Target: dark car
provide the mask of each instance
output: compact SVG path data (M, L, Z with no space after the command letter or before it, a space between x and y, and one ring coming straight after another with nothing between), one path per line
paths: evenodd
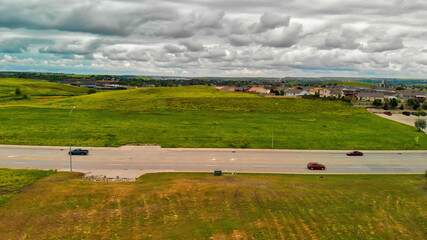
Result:
M416 113L414 112L409 113L412 115L416 115Z
M68 153L71 155L88 155L89 151L87 150L79 149L75 149L70 152Z
M319 163L315 162L311 162L307 164L307 168L313 170L317 169L320 170L324 170L326 167L323 165Z
M401 113L404 115L409 116L410 116L410 112L405 111Z
M393 115L392 114L390 111L387 111L383 113L387 115L389 116Z
M359 151L354 151L347 153L347 156L363 156L363 153Z

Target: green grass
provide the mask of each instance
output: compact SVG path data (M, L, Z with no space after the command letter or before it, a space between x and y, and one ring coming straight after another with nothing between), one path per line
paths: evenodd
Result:
M10 78L0 78L0 105L23 104L31 104L35 102L44 102L47 100L54 100L61 99L57 96L66 97L75 96L80 95L87 94L87 89L64 84L53 83L45 81L39 80L26 79ZM21 96L15 96L15 91L18 87L21 91ZM27 99L23 99L22 96L25 95L29 98Z
M328 82L324 84L326 85L335 84L339 86L350 86L365 87L369 87L376 86L376 84L374 83L359 82L343 81L335 81L331 82Z
M178 111L164 110L140 112L128 111L85 110L75 109L72 114L71 123L73 146L118 146L128 144L157 144L163 147L206 147L271 148L271 135L272 123L274 127L274 148L292 149L405 149L427 149L427 136L423 133L417 132L415 128L395 122L367 113L345 113L276 112L250 111L246 112L232 111L210 111L206 110L192 111ZM63 146L68 144L68 109L45 109L16 107L0 108L0 122L9 123L0 125L0 144L55 145ZM414 138L417 134L421 137L418 145L414 144Z
M16 170L0 168L0 207L9 199L14 195L19 192L24 188L32 184L38 180L45 177L53 174L53 171L31 170Z
M231 93L204 86L170 88L152 88L105 92L68 98L64 100L29 105L25 107L0 107L0 144L55 145L68 145L68 114L72 106L77 106L72 115L72 133L73 145L86 146L118 146L128 144L157 144L163 147L196 147L271 148L271 129L274 128L274 148L309 149L406 149L427 149L427 138L425 134L416 132L415 128L381 118L371 114L362 108L355 108L347 103L339 101L308 99L278 99L264 98L258 95L241 93ZM420 144L414 144L414 137L420 135Z
M0 236L5 239L183 239L425 239L427 224L426 178L422 175L327 175L322 178L318 175L283 175L249 174L228 175L216 177L206 173L169 173L144 175L134 183L112 183L83 181L78 174L60 173L43 179L24 192L17 195L0 208Z

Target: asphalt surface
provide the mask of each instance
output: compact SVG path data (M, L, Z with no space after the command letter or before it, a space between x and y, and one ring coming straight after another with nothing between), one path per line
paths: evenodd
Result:
M221 149L161 149L157 147L134 147L130 146L119 148L88 148L91 152L86 156L72 156L73 171L90 172L114 175L119 171L123 176L127 172L138 175L146 172L181 171L189 172L194 171L212 171L219 169L228 172L258 172L281 173L370 173L399 173L403 174L418 173L424 173L427 169L427 151L368 151L362 156L346 156L345 151L288 151ZM68 172L70 164L67 147L34 147L16 146L9 147L1 146L0 151L0 167L19 168L57 169ZM306 166L308 162L318 162L326 165L326 170L308 170Z

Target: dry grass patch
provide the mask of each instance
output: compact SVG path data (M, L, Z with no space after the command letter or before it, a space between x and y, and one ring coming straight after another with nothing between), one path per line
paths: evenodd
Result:
M120 183L94 182L81 180L79 174L60 173L40 180L30 190L15 196L0 209L0 235L5 239L201 239L347 239L425 239L427 223L426 198L426 178L420 175L400 176L393 175L363 176L358 175L346 176L329 176L322 178L316 175L276 175L244 174L215 177L210 174L198 173L168 173L144 175L133 183L124 182Z

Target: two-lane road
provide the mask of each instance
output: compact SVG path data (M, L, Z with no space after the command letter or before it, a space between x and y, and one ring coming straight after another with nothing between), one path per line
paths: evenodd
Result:
M154 147L134 147L129 146L120 148L90 148L89 156L73 156L73 169L80 171L107 170L142 170L151 172L160 171L211 171L218 169L225 171L248 172L306 173L314 172L319 173L319 171L311 171L306 168L306 164L313 161L323 163L328 168L322 173L423 173L427 168L427 151L409 152L383 151L379 152L370 151L363 156L347 156L341 151L282 151L260 150L251 151L236 149L225 150L205 149L201 150L189 149L162 149ZM2 146L0 150L0 167L21 168L32 168L69 170L69 159L67 147L22 147L16 146L8 147Z

